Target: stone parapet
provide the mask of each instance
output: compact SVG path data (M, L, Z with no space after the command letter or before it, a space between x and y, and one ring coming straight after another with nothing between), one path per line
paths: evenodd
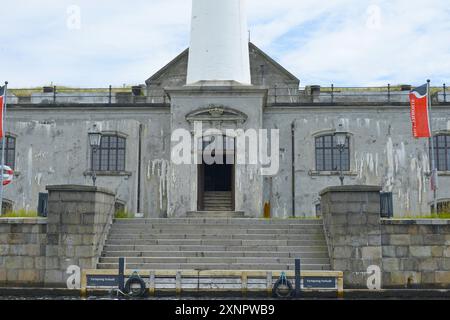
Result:
M450 288L450 220L436 219L380 219L380 188L368 186L345 186L327 188L321 194L321 202L325 232L330 254L330 260L332 268L344 272L344 283L347 288L367 288L367 281L368 277L367 268L372 265L378 266L381 271L381 288Z
M321 205L324 223L324 228L329 249L331 266L335 270L339 270L344 272L344 282L347 287L365 287L367 279L367 268L372 265L376 265L381 267L382 261L381 235L380 224L380 194L381 188L372 186L345 186L341 187L331 187L326 189L321 192Z
M65 287L67 276L66 271L68 266L75 265L83 269L94 269L97 264L113 219L115 198L115 194L105 189L85 186L67 185L46 187L49 192L48 217L40 219L22 218L0 218L0 285L13 286L34 286Z
M65 185L61 186L48 186L49 197L48 210L48 220L45 281L45 285L54 287L65 283L67 266L76 265L83 269L91 269L96 267L113 218L115 198L114 193L102 188L87 186Z

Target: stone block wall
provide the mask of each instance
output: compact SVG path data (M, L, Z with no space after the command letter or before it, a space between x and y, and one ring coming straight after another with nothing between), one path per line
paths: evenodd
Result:
M114 213L115 194L102 188L83 186L66 185L46 187L49 192L48 215L47 219L0 219L0 285L12 286L16 285L25 286L32 286L65 287L67 278L66 270L68 266L75 265L83 269L95 269L111 225Z
M450 220L383 220L381 222L383 258L383 281L384 287L399 287L412 288L416 287L427 288L446 288L450 287Z
M344 272L344 284L346 288L367 288L367 281L368 277L367 268L373 264L381 268L381 288L450 288L450 220L425 219L421 220L380 219L380 188L368 186L345 186L327 188L321 194L321 201L325 233L329 249L332 268Z
M0 285L14 286L18 285L23 286L39 284L44 284L45 263L46 223L46 219L32 219L8 218L6 219L0 219Z
M366 273L368 266L375 265L381 266L382 260L381 235L380 222L380 206L379 195L381 188L369 186L347 186L343 187L330 187L321 192L321 205L324 223L324 228L329 249L331 266L335 270L344 271L344 282L347 287L359 287L366 283Z
M51 186L46 188L49 192L46 261L45 284L54 287L65 283L67 266L76 265L83 269L95 269L111 225L114 213L115 194L102 188L86 186L68 186Z

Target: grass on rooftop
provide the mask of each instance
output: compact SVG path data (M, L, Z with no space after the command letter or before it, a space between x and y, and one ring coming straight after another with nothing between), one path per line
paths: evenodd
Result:
M103 88L77 88L61 86L57 86L56 91L62 93L92 93L109 92L109 87ZM36 94L43 93L43 87L35 87L33 88L14 88L8 89L8 91L18 97L28 97L32 95L32 94ZM116 88L112 88L112 93L124 93L131 92L131 86L126 86L124 87Z
M394 217L394 219L408 220L421 219L450 219L450 212L448 213L444 213L434 214L426 216L410 216L398 217Z

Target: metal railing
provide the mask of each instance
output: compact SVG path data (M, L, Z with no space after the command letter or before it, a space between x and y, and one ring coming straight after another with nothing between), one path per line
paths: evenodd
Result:
M332 84L330 87L313 86L309 86L301 88L282 86L275 86L269 89L268 100L268 104L362 104L366 103L371 104L405 104L409 103L409 94L413 86L405 85L393 86L389 84L387 86L373 87L337 87ZM433 104L450 103L447 94L447 88L445 83L442 87L432 87L431 92Z
M151 96L146 95L146 87L114 88L110 86L106 88L72 88L52 86L53 87L46 87L27 89L8 89L9 103L12 104L22 105L35 104L166 104L170 103L170 99L161 88L158 92L154 92Z
M148 90L145 86L140 86L121 88L114 88L110 86L106 88L72 88L52 86L28 89L9 89L9 104L25 105L34 104L159 104L165 105L170 104L170 98L162 88ZM332 84L328 87L312 86L302 87L290 86L286 84L268 88L268 105L297 104L337 104L405 104L409 103L409 93L412 87L408 85L393 86L389 85L378 87L337 87ZM447 92L447 87L445 83L440 87L432 87L431 91L433 104L446 104L450 102Z

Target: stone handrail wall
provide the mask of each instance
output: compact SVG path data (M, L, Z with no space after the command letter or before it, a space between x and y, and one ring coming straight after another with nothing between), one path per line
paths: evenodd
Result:
M381 266L382 251L381 246L380 213L380 208L379 193L382 188L367 186L347 186L343 187L330 187L321 192L321 204L326 238L329 249L331 266L335 270L344 271L344 282L347 287L361 287L361 285L366 283L366 273L368 266L375 265Z
M106 231L111 223L114 212L115 194L105 189L96 187L63 185L65 186L47 186L49 193L47 242L45 284L55 287L65 283L67 266L74 265L78 266L82 269L95 269L107 235Z

